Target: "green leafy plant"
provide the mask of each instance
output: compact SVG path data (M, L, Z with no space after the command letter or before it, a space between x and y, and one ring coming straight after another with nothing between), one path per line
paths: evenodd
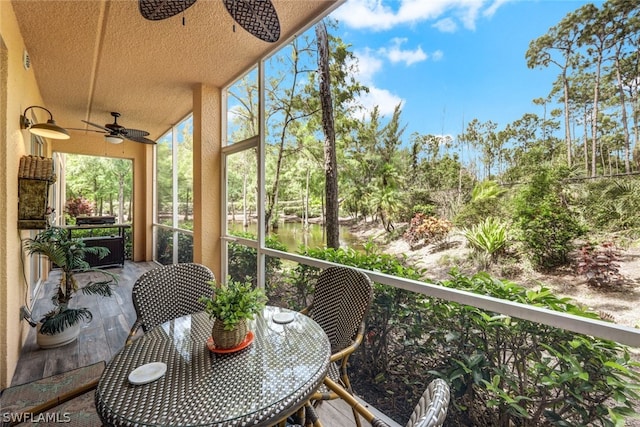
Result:
M257 253L256 249L244 245L231 242L228 247L228 272L230 277L234 280L239 281L250 280L254 286L257 284ZM266 256L265 259L267 277L271 277L274 272L280 268L282 263L281 259L276 257ZM269 235L265 237L265 245L269 248L287 252L287 246L282 244L275 236ZM252 240L256 240L256 235L245 232L234 232L233 235L245 238Z
M422 362L434 367L431 374L448 379L452 387L454 405L450 416L459 420L461 425L517 425L528 426L551 425L593 425L614 426L616 420L635 413L634 405L637 400L638 364L632 360L627 348L614 342L600 339L455 303L432 300L421 307L429 314L428 322L422 326L428 331L421 344ZM594 319L599 315L571 303L570 298L560 298L543 286L536 290L529 290L507 280L497 280L484 273L468 277L452 270L452 279L441 283L445 286Z
M69 306L70 301L76 292L80 291L84 294L92 294L104 296L112 296L112 286L117 284L117 277L111 273L100 269L91 268L85 258L85 254L95 254L101 258L109 254L109 249L102 247L86 247L84 242L80 239L70 237L68 230L57 227L52 227L41 232L33 238L25 241L25 248L30 255L37 254L47 256L54 266L61 269L61 278L58 286L52 298L54 308L40 319L41 324L40 333L51 335L58 333L82 320L90 321L93 315L88 308L73 308ZM104 280L90 281L81 288L75 276L76 272L99 272ZM35 326L36 322L29 318L30 323Z
M484 221L469 228L464 228L462 232L470 247L475 251L482 254L485 258L486 265L489 265L495 261L498 255L504 251L508 242L508 233L507 226L495 218L487 217Z
M457 226L464 227L468 227L477 224L487 217L496 217L500 216L502 204L498 201L504 197L507 192L504 188L500 187L497 182L490 180L479 182L473 189L469 202L464 205L455 217L454 222Z
M569 207L567 194L565 194L561 180L566 175L565 171L542 168L519 193L514 200L514 222L519 232L519 238L523 243L536 267L544 269L553 268L568 264L568 255L573 248L572 243L576 238L583 234L584 230Z
M214 293L210 296L202 296L199 301L205 304L205 311L211 319L218 319L223 322L225 330L233 330L242 319L251 319L264 308L266 301L266 297L263 290L259 288L254 288L250 282L241 282L230 279L226 285L218 285L215 281L209 282Z

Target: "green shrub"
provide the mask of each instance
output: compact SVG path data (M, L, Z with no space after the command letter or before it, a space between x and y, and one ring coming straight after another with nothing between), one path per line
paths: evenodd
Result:
M564 193L561 180L563 173L542 168L539 173L519 192L514 201L514 221L519 231L519 238L524 245L535 266L539 268L552 268L564 265L568 262L568 255L573 248L572 242L585 231L576 218L576 214L572 212L567 203L568 196Z
M588 425L615 426L624 417L635 413L633 406L640 377L637 372L638 364L632 361L627 348L614 342L595 338L450 302L427 301L422 308L430 313L428 324L422 326L427 332L420 350L428 359L434 375L446 378L452 386L453 400L450 417L459 421L454 425L515 425L526 426L555 425L559 426ZM511 282L493 279L484 272L467 278L454 271L451 280L443 282L444 286L592 318L596 315L570 303L568 299L555 297L549 289L528 290Z
M173 236L173 232L174 231L160 228L157 230L156 257L157 261L164 265L170 264L174 263L173 256L173 245L174 241ZM180 263L193 262L193 237L187 233L178 232L178 262Z
M594 229L610 231L626 231L640 228L640 184L636 177L628 178L598 180L587 184L581 183L572 185L576 190L578 196L576 204L587 224Z
M238 282L250 281L255 286L257 283L257 250L239 243L231 242L228 246L228 274L231 279ZM266 272L268 276L281 268L282 262L280 258L265 256ZM287 252L287 248L275 237L268 235L265 239L265 243L266 247ZM242 232L237 232L233 235L253 240L257 239L254 234Z

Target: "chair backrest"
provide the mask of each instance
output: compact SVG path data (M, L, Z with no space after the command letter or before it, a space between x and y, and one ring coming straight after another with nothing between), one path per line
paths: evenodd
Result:
M450 400L450 390L447 382L441 379L434 379L427 387L415 408L406 426L407 427L435 427L442 426L445 420Z
M214 275L210 269L203 265L192 263L181 263L163 266L144 272L132 287L132 298L135 311L142 324L142 328L145 332L158 325L175 318L204 310L204 305L198 301L202 295L212 295L212 289L206 282L215 280Z
M351 345L371 304L373 296L373 284L367 275L354 269L346 267L329 267L321 272L316 283L310 315L323 329L327 334L330 341L333 354Z

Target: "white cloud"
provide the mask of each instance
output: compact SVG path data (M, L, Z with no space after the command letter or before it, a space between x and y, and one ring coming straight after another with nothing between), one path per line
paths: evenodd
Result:
M493 4L488 7L483 13L483 16L487 17L491 17L494 15L498 8L512 0L495 0Z
M365 109L368 115L377 105L381 115L385 116L393 114L395 107L400 103L404 104L404 100L396 95L385 89L369 86L369 93L363 93L358 97L358 101Z
M401 0L397 1L391 0L349 0L334 12L334 16L340 21L349 27L362 29L366 28L375 31L387 30L400 25L413 25L419 22L437 20L435 27L444 31L451 31L457 28L454 18L460 21L465 28L474 30L476 22L482 10L482 16L491 17L499 7L510 0Z
M441 60L444 56L444 53L440 50L435 50L431 55L431 57L432 61L436 62Z
M401 45L407 42L407 38L394 38L392 41L392 48L381 48L379 53L386 57L393 63L397 63L401 62L408 66L418 62L421 62L427 59L427 55L419 45L415 50L405 50L401 49Z
M363 84L370 84L374 79L375 74L382 70L383 66L383 61L375 55L377 54L369 49L354 52L358 62L358 70L355 77Z
M356 74L356 79L369 88L369 93L363 93L354 100L355 104L363 106L367 115L372 112L374 107L377 105L381 115L392 114L396 105L405 101L403 99L387 90L376 87L374 83L375 75L382 70L384 62L379 56L379 53L375 52L370 49L354 52L358 62L358 71Z
M444 33L453 33L457 31L458 27L458 26L454 20L450 18L445 18L438 21L434 24L433 23L433 27Z
M349 0L335 11L333 15L340 21L353 28L360 28L389 29L394 25L390 22L395 19L395 12L389 7L382 5L382 0Z

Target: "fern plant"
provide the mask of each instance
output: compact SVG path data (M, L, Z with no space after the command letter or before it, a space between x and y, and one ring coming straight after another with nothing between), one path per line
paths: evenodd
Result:
M112 296L112 285L117 284L117 277L113 274L104 270L92 268L85 259L85 254L94 254L102 258L108 254L109 250L104 247L87 247L81 239L72 238L67 230L57 227L51 227L39 233L33 238L27 239L24 244L25 248L30 255L39 254L48 257L54 266L61 270L61 278L57 288L52 298L54 308L39 320L42 324L40 330L42 334L52 335L58 333L82 320L90 321L92 317L90 310L84 307L76 308L69 307L69 302L78 291L88 295ZM90 281L80 288L75 273L90 271L102 273L102 280ZM35 326L36 322L32 319L29 319L31 325Z

